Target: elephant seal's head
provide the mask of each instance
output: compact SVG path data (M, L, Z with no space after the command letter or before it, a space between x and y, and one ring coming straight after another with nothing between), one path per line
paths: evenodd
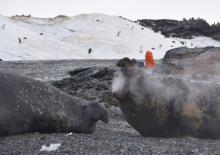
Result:
M131 79L135 76L135 72L138 70L137 63L135 59L130 59L126 57L124 58L119 60L116 65L120 68L120 71L115 72L112 85L112 92L113 96L120 100L121 99L125 97L129 90L130 80Z
M121 68L121 71L125 73L131 68L136 65L136 61L137 60L133 59L132 60L126 57L124 57L124 58L119 60L116 65Z
M85 133L92 133L94 132L96 127L96 123L100 120L105 123L107 123L109 122L109 118L107 109L102 105L96 102L92 102L84 105L82 105L81 113L82 119L80 126L82 132L83 131Z

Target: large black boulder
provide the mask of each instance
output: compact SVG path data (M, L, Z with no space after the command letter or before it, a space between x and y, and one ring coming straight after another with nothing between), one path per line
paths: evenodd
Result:
M194 75L201 75L205 76L214 75L219 75L220 73L220 48L218 47L193 48L182 47L174 49L168 51L165 55L163 59L161 67L158 70L163 73L174 74L184 74L189 76Z

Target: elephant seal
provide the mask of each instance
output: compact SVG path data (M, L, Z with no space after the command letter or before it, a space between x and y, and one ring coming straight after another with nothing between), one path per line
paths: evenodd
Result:
M90 102L67 94L61 91L49 84L16 74L4 72L0 72L0 136L5 136L14 134L18 134L34 132L46 133L59 132L93 133L95 129L95 125L98 120L102 120L104 122L108 123L108 113L106 109L97 103L95 102L90 103Z
M220 83L214 83L210 81L205 81L197 80L184 76L166 75L157 73L151 70L150 71L143 67L142 68L138 67L129 59L122 59L117 64L121 69L115 76L113 81L112 88L113 94L119 101L120 108L128 123L138 131L142 136L153 137L176 137L191 136L199 138L220 139Z

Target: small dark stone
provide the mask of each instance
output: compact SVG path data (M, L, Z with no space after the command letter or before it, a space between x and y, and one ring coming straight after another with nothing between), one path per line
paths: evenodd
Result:
M179 42L183 45L186 44L182 41Z
M90 69L90 67L88 68L80 68L69 72L70 75L73 76L77 74L85 71L89 69Z
M26 40L28 38L26 37L22 38Z
M43 33L40 33L40 35L43 35Z
M40 140L45 140L47 138L43 137L40 137Z

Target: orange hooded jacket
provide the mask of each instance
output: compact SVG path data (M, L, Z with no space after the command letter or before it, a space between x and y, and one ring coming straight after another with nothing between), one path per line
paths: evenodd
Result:
M153 57L153 55L151 51L147 51L145 55L145 66L148 68L154 68L155 67L155 63Z

